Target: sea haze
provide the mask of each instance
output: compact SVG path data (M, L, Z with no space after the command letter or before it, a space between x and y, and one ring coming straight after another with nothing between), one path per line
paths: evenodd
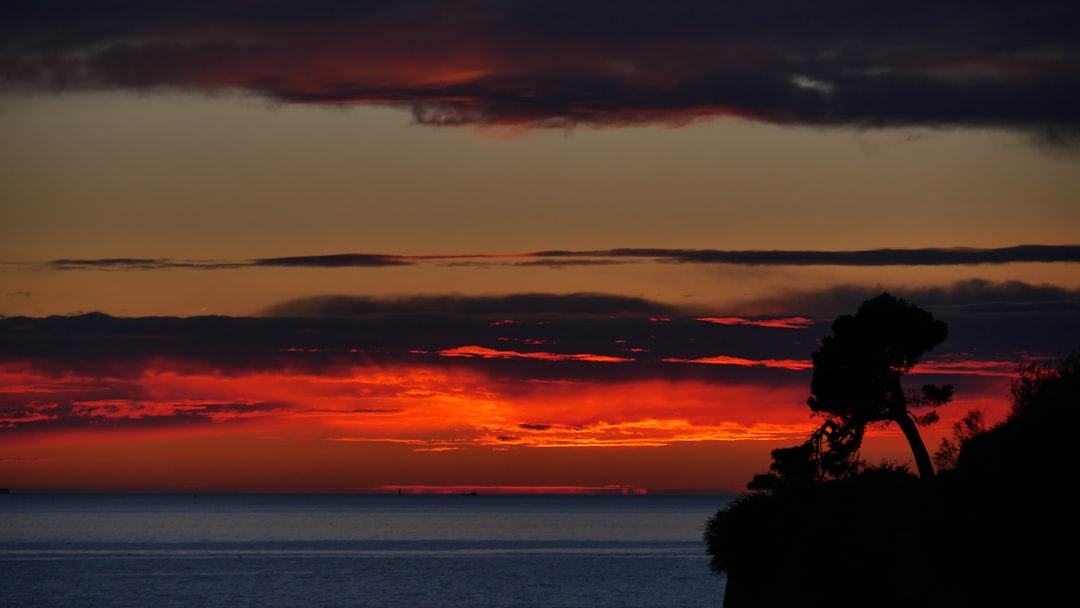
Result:
M710 573L700 531L706 519L731 497L689 496L227 495L13 495L0 496L0 584L11 607L146 606L463 606L534 607L721 606L726 578Z

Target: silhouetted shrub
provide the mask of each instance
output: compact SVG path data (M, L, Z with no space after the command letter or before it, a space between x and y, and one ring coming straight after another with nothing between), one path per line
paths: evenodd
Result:
M836 607L916 605L931 593L936 564L932 554L940 541L940 514L936 505L933 481L921 480L902 467L886 465L866 468L859 474L810 486L786 487L771 493L761 492L745 495L707 520L705 538L713 569L729 574L725 606L832 606Z

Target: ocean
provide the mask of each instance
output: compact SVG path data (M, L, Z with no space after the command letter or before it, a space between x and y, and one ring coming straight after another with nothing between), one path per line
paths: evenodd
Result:
M0 494L0 605L11 608L144 607L349 607L353 606L557 608L586 607L721 607L726 577L710 572L701 533L706 519L732 499L718 496L448 495L65 495Z

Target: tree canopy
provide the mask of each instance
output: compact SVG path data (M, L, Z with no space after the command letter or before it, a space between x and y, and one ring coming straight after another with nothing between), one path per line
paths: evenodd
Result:
M866 428L870 425L897 423L911 447L920 476L933 477L935 470L916 426L937 421L935 408L952 400L952 386L923 385L919 392L906 392L900 378L911 371L925 353L943 342L947 336L947 326L926 311L886 292L863 303L854 315L842 315L833 322L831 335L823 338L820 349L813 353L814 370L808 404L812 411L826 420L811 440L819 446L822 466L827 474L838 474L855 463ZM930 409L920 416L911 410L916 407Z

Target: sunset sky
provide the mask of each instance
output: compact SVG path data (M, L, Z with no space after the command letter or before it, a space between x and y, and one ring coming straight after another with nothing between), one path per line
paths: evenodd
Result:
M819 423L807 407L812 353L834 318L884 290L907 299L949 324L949 338L912 372L909 385L953 382L957 397L923 433L930 452L969 409L982 408L992 423L1004 418L1016 365L1080 350L1080 7L1073 1L785 2L339 1L45 1L4 3L0 20L0 487L27 490L307 491L496 491L739 491L770 463L769 450L798 443ZM863 449L868 459L912 460L897 428L876 430Z

